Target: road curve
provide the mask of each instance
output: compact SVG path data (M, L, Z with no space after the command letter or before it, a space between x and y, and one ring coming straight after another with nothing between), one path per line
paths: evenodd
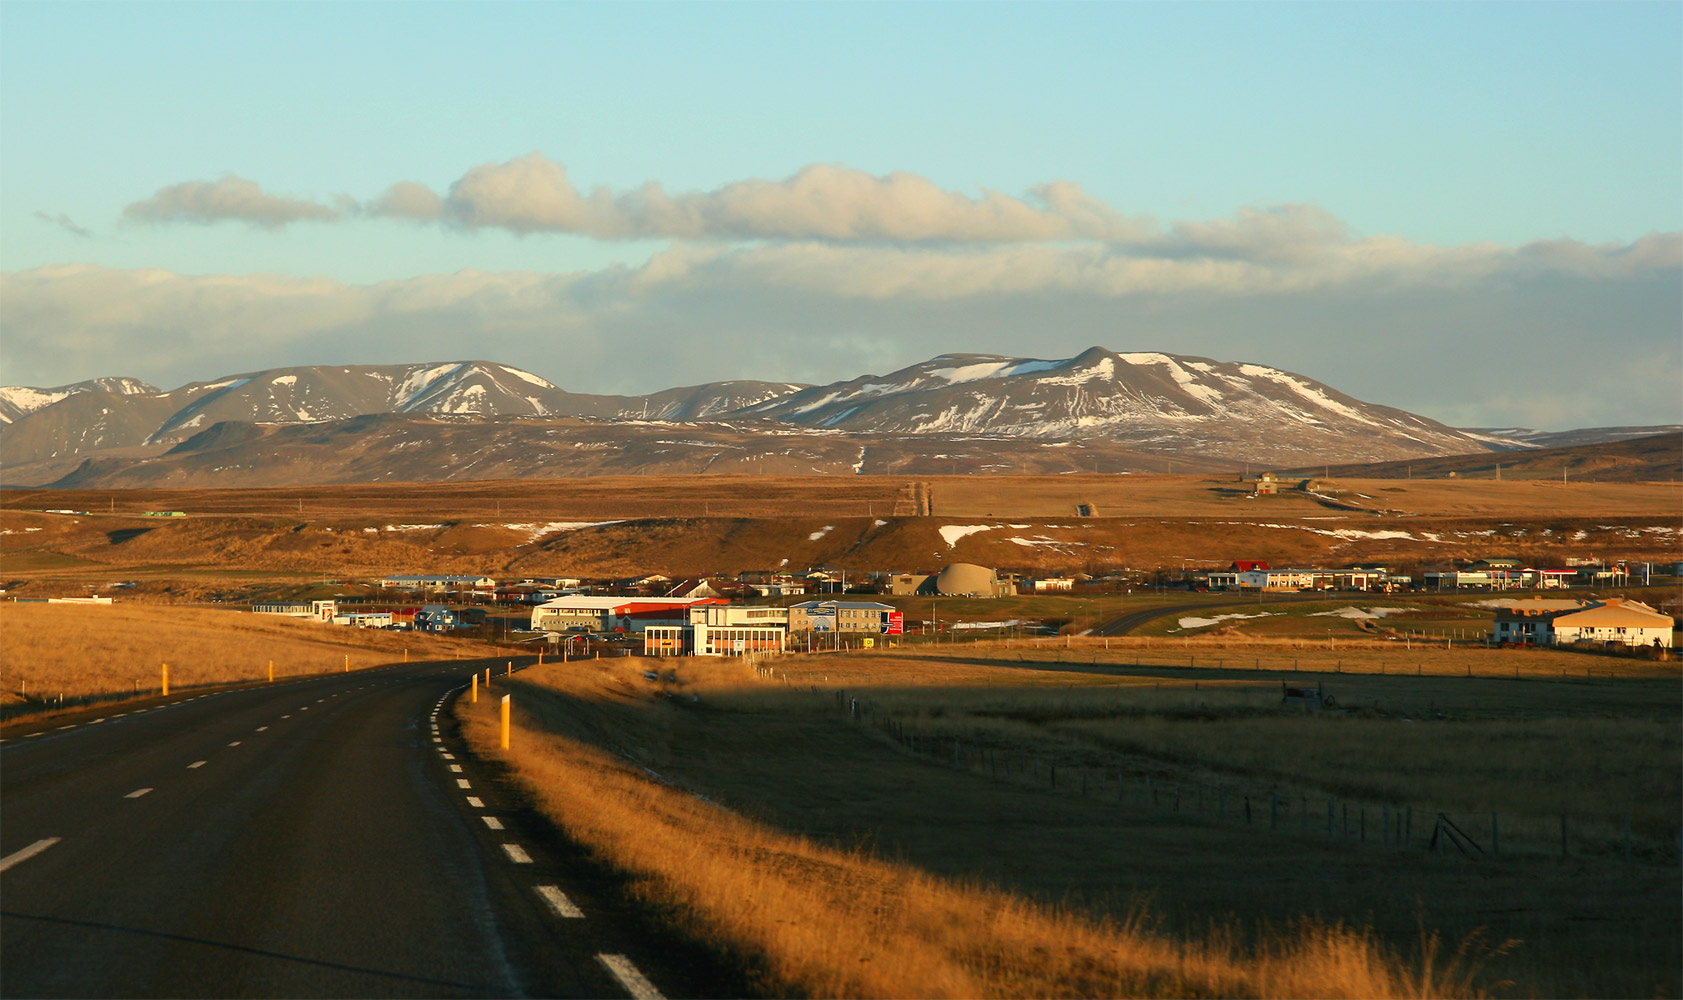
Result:
M615 877L593 866L521 806L490 769L463 752L446 707L474 667L469 661L408 665L175 699L143 711L120 707L56 721L32 735L14 723L0 748L0 996L591 997L740 994L745 987L720 963L660 930L622 891Z

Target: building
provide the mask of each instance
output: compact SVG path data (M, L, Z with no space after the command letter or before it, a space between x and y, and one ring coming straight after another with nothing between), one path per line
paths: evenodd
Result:
M1271 472L1265 472L1260 475L1255 483L1254 492L1255 496L1276 495L1281 485L1276 475Z
M874 635L897 635L903 633L904 621L903 614L890 605L872 602L810 601L788 607L788 631L796 632L864 633Z
M412 628L417 631L436 632L446 632L462 626L457 611L441 604L427 604L414 614Z
M895 596L910 596L915 594L932 592L931 574L891 573L880 578L878 582L879 590Z
M394 614L388 610L383 612L353 612L334 615L331 621L336 625L364 628L390 628L395 622Z
M1491 642L1500 645L1552 645L1591 642L1620 644L1631 646L1672 648L1674 619L1638 601L1610 598L1599 602L1535 599L1515 602L1498 610L1491 632Z
M272 602L254 603L251 610L255 614L267 614L306 618L317 621L326 622L332 621L336 614L337 602L333 600L316 600L314 601Z
M459 592L470 591L494 593L498 582L493 578L485 576L454 575L396 574L384 577L380 581L380 586L384 589L425 592Z
M1610 598L1578 611L1568 612L1554 618L1553 625L1556 643L1591 642L1616 643L1631 646L1654 646L1671 649L1675 623L1672 617L1638 601Z
M1070 578L1053 577L1055 578L1037 578L1023 582L1028 584L1033 593L1072 592L1075 581Z
M934 591L941 596L997 597L1009 595L1014 591L1010 584L1002 583L993 569L970 563L954 563L944 568L935 576Z
M531 622L532 631L601 633L615 631L642 632L650 625L687 625L689 607L698 604L727 604L720 598L640 597L567 595L546 602L533 608Z
M652 624L643 629L645 655L660 656L692 655L700 656L746 655L779 652L786 650L790 609L774 607L730 605L721 603L699 603L687 609L685 622Z

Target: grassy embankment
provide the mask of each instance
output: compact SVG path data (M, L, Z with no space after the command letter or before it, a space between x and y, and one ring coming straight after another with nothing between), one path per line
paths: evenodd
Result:
M270 660L277 679L403 662L406 649L415 660L466 655L483 656L485 646L420 634L346 628L276 616L261 616L230 610L125 604L97 605L8 604L0 605L0 693L12 716L30 708L45 708L61 696L68 702L100 696L121 697L158 691L162 664L169 664L171 690L266 680Z
M1382 995L1464 993L1512 979L1521 995L1678 994L1675 824L1667 841L1640 820L1635 862L1600 855L1561 861L1513 850L1476 862L1422 851L1424 810L1409 848L1305 834L1293 818L1275 831L1241 822L1234 799L1225 815L1147 802L1075 783L984 768L972 751L984 738L1047 761L1071 753L1094 773L1246 781L1402 802L1422 789L1483 803L1484 790L1518 780L1525 787L1497 804L1515 821L1576 796L1581 803L1668 790L1674 818L1678 780L1675 683L1635 680L1596 685L1473 680L1505 691L1474 713L1412 723L1434 731L1410 741L1397 717L1356 712L1330 719L1280 718L1277 690L1213 692L1236 672L1200 670L1170 697L1161 673L1063 662L1074 650L998 653L963 648L949 655L839 656L777 660L771 680L738 665L683 663L659 686L641 677L646 661L539 669L516 678L516 775L567 832L642 878L643 891L685 913L693 931L736 949L764 971L766 992L835 995ZM1422 926L1452 941L1524 939L1474 977L1464 961L1447 972L1421 957ZM1395 685L1465 685L1447 665L1441 678L1363 676L1385 699L1451 700L1450 690L1404 692ZM462 709L471 740L491 746L490 716ZM1499 710L1540 723L1526 740L1498 718ZM954 734L968 746L956 768L943 741ZM913 747L892 738L909 726L929 739ZM1195 683L1204 707L1188 713L1187 690ZM870 703L857 720L847 708L854 697ZM1483 779L1450 789L1476 769Z

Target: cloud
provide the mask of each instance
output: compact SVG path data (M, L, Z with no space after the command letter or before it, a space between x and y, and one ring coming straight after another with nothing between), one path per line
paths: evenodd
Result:
M256 182L229 174L216 181L189 181L160 188L151 197L129 204L123 212L126 221L153 224L175 222L207 224L225 221L240 221L256 227L277 229L298 221L339 221L353 205L342 203L336 207L313 201L281 197L264 191Z
M1470 425L1532 424L1550 428L1677 422L1683 354L1675 333L1683 321L1683 237L1657 233L1623 246L1554 241L1523 246L1420 247L1397 240L1337 240L1317 254L1280 254L1274 263L1203 257L1144 256L1103 246L873 247L819 242L672 246L638 266L569 273L463 271L363 285L271 275L195 275L74 265L0 274L7 378L44 386L119 373L165 385L280 365L375 363L477 357L520 365L575 391L623 393L732 377L827 382L955 351L1062 358L1093 344L1266 363L1301 372L1364 399Z
M92 232L78 225L65 214L50 215L40 211L33 212L34 218L53 224L78 237L87 238L92 236Z

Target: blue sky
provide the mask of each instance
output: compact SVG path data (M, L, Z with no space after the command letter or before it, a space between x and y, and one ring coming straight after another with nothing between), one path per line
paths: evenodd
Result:
M706 378L834 379L860 374L819 361L837 344L881 370L951 350L1051 356L1093 345L1263 361L1311 374L1356 395L1461 423L1669 422L1679 419L1677 234L1683 222L1683 4L33 4L0 5L0 269L6 276L0 382L46 384L121 372L168 384L279 364L399 362L477 356L521 364L571 389L635 391ZM1465 376L1397 385L1386 357L1404 343L1454 348L1491 364L1529 343L1532 394L1482 392ZM1566 355L1586 335L1615 345L1642 383L1616 408ZM1107 221L1090 227L1035 193L1051 181L1077 185ZM433 215L374 210L383 193L407 180L443 199ZM582 219L543 206L600 185L613 204ZM683 210L646 218L634 191L652 181ZM1022 223L992 228L970 209L990 192ZM240 199L203 200L229 174L250 184ZM869 182L898 173L917 182L894 192ZM908 231L895 220L927 210L934 222ZM450 193L479 167L479 195ZM237 287L237 305L204 292ZM832 216L841 191L856 215ZM463 270L488 275L463 292Z

